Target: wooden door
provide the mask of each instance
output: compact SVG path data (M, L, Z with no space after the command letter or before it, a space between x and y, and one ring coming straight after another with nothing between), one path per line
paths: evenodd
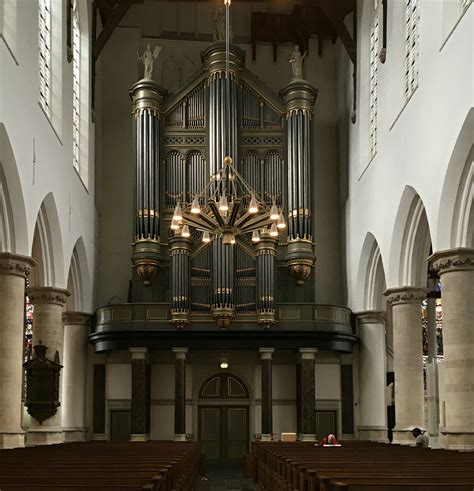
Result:
M202 452L208 461L213 462L239 462L248 451L249 439L249 429L248 406L199 406L199 439L201 443Z
M337 436L337 412L330 410L317 410L316 413L316 427L317 437L319 440L331 433Z
M114 442L127 442L130 440L131 428L131 411L125 410L112 410L110 413L110 440Z

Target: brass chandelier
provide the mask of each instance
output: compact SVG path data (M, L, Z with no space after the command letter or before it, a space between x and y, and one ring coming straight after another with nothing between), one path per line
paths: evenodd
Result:
M204 190L194 196L192 203L182 206L178 203L175 208L171 224L171 228L176 234L186 238L191 236L190 226L202 232L201 240L205 243L216 237L222 237L224 245L234 245L239 235L251 233L253 243L260 242L260 232L267 233L272 237L277 237L280 230L286 228L286 224L282 210L278 209L275 200L269 209L260 197L247 183L235 168L231 157L227 155L224 159L224 166L217 175L212 176Z
M275 197L271 206L265 203L258 194L245 180L239 173L235 167L231 156L227 155L223 160L223 166L216 174L212 175L204 189L194 195L191 203L177 203L173 215L170 228L179 236L186 238L191 236L190 227L202 232L201 239L206 244L214 238L222 238L223 245L230 246L236 243L238 236L245 234L252 234L251 239L253 243L259 243L260 233L277 239L280 231L287 228L282 209L277 207ZM230 32L229 25L229 9L231 0L224 0L226 11L226 40L225 97L226 113L230 119L229 56ZM225 127L227 148L229 148L229 121Z

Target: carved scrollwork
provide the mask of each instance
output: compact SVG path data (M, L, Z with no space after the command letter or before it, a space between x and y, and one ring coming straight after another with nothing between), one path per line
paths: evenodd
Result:
M474 249L470 248L460 248L437 252L430 257L432 268L440 275L449 272L464 270L474 270Z
M384 295L387 297L387 301L393 305L405 303L421 303L426 297L428 290L423 288L411 287L403 287L399 288L395 288L384 291Z
M10 274L19 276L24 277L28 276L31 272L32 268L36 266L36 262L33 258L26 256L22 256L9 253L0 253L0 274Z
M303 285L310 275L314 262L312 259L295 259L297 260L290 261L288 265L291 276L296 280L297 285Z
M32 287L27 289L27 293L30 300L32 304L46 303L50 304L54 304L62 306L66 303L67 299L70 295L70 292L67 290L58 288L50 287Z

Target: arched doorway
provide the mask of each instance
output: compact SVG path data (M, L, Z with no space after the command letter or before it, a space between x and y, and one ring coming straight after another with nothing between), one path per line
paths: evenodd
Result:
M227 373L217 373L206 379L199 390L199 426L198 431L202 452L208 462L239 462L248 451L249 443L249 392L245 383L237 376Z

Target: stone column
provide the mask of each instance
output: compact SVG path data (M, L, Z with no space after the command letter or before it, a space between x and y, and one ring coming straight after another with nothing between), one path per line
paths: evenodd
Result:
M424 397L422 343L421 302L426 296L426 289L411 287L402 287L388 290L384 293L392 307L393 345L394 354L395 422L395 427L393 431L393 443L404 444L413 444L414 440L411 431L413 427L424 427Z
M147 362L148 356L148 349L143 347L137 348L129 348L132 360L132 389L131 412L131 432L130 441L149 441L150 423L150 366Z
M437 252L429 259L440 276L442 289L443 327L443 337L444 359L443 363L445 404L441 431L444 436L444 443L447 448L463 450L474 450L474 292L474 248L459 248Z
M23 372L22 366L23 360L23 346L25 290L25 278L36 264L32 258L8 253L0 253L0 385L1 389L0 402L0 449L24 446L24 432L21 427Z
M74 312L70 311L63 314L64 336L63 361L62 394L63 401L62 408L64 442L77 441L85 441L85 422L86 368L87 356L87 340L89 332L89 328L90 314L81 312Z
M186 355L189 349L185 348L173 348L173 352L175 353L175 435L174 437L175 441L186 441L186 383L185 379L186 375Z
M274 348L258 348L261 355L261 369L262 401L262 425L261 423L262 440L270 440L273 429L273 419L272 396L272 355L274 351Z
M436 300L440 297L440 293L436 291L430 291L427 297L427 327L428 349L428 357L426 367L426 374L427 396L426 400L427 406L427 427L430 438L437 437L439 433L439 393L438 370L437 356L438 352L437 345L436 306ZM435 286L430 282L430 289Z
M300 369L300 384L298 405L300 416L300 433L297 438L302 441L312 441L316 440L316 406L315 383L315 357L317 352L317 348L299 348L301 368Z
M56 351L59 353L59 360L63 366L63 342L64 336L62 318L63 308L67 298L71 294L66 290L53 287L33 287L28 289L28 296L31 302L34 306L33 335L32 345L34 346L40 343L48 348L46 355L47 358L54 359ZM60 405L55 415L47 419L41 424L32 416L30 426L27 433L27 445L50 444L60 443L63 441L62 426L62 411ZM60 374L60 384L61 384L64 374ZM60 402L62 398L60 394Z
M387 411L385 399L386 362L385 329L386 313L379 311L365 311L356 314L360 340L359 347L359 379L361 383L359 389L359 400L360 416L358 430L360 439L383 442L387 442Z

